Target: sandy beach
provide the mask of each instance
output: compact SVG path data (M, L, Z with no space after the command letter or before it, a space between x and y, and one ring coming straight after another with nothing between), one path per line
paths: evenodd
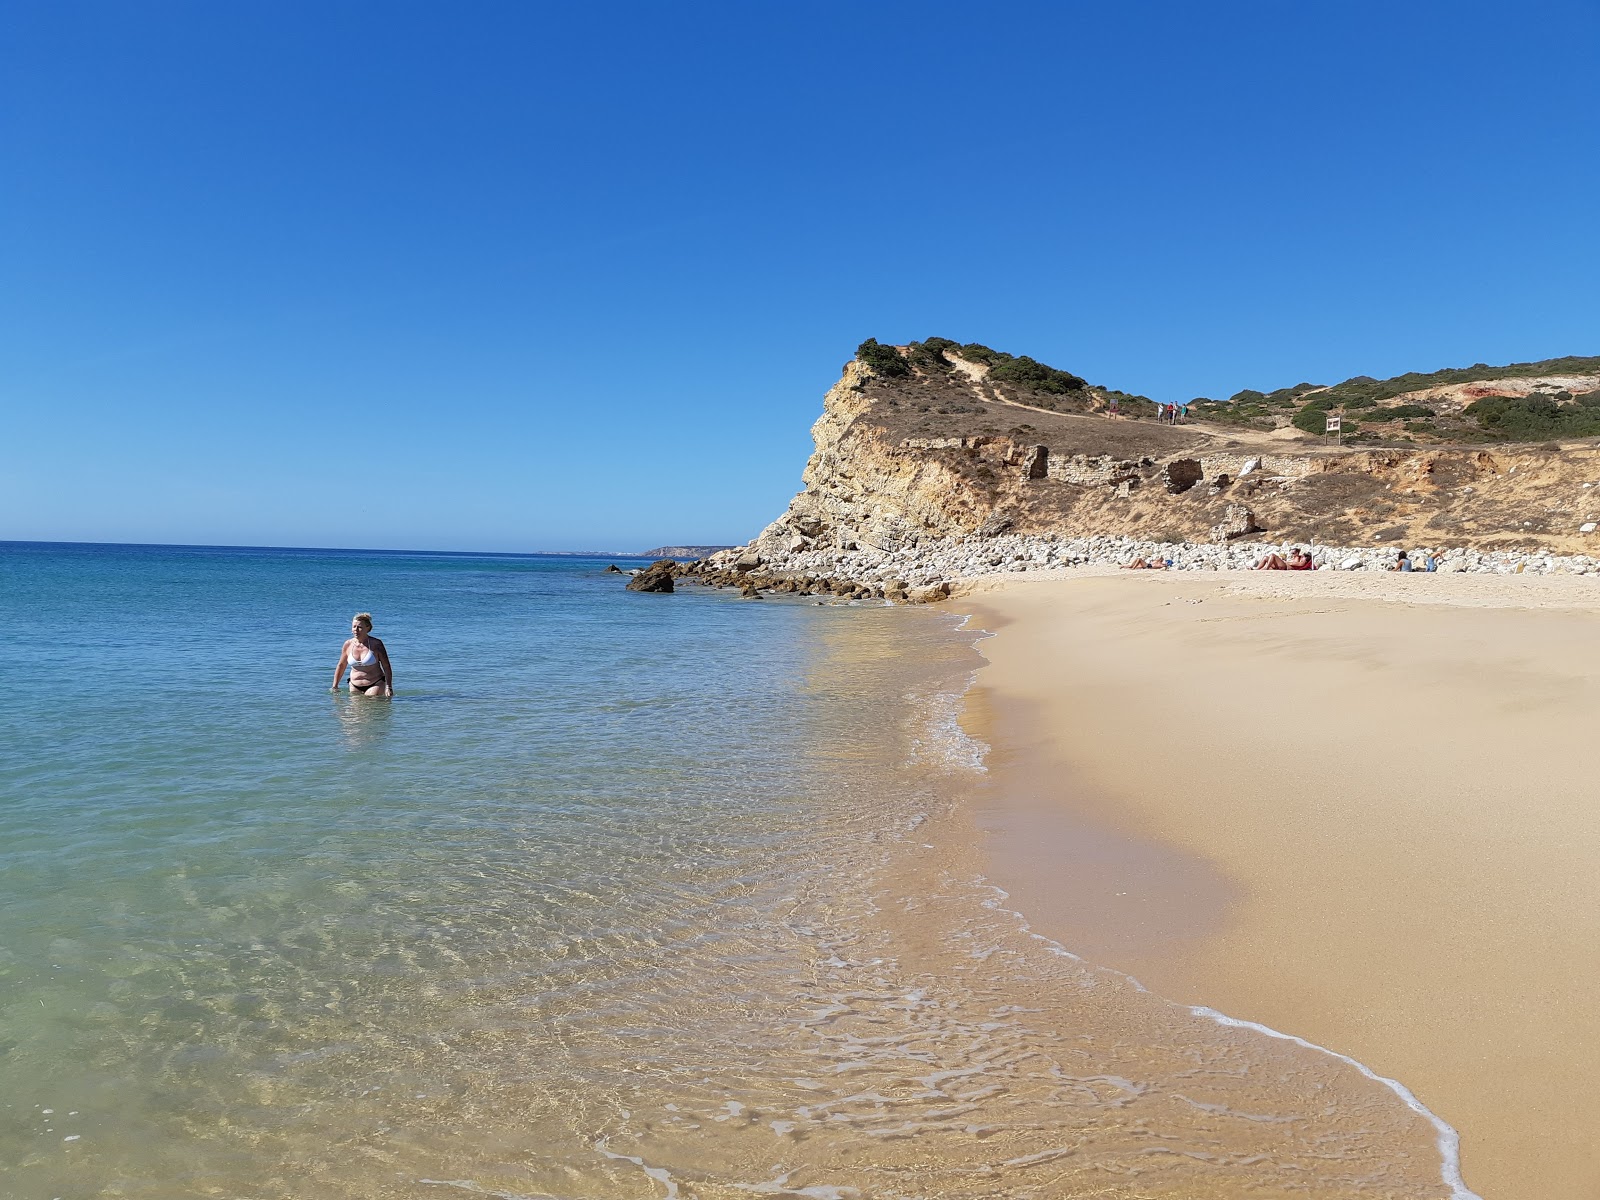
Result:
M992 877L1040 931L1182 1003L1201 1005L1321 1044L1400 1081L1460 1133L1464 1180L1487 1200L1600 1196L1600 1040L1592 1017L1600 980L1600 806L1591 751L1600 680L1600 586L1579 577L1341 574L1097 573L992 585L955 601L991 632L968 718L992 744L997 797L980 814Z

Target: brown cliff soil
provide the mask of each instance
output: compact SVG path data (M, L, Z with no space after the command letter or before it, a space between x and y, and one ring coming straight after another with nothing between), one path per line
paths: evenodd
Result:
M1579 528L1600 515L1600 439L1525 445L1334 446L1289 430L1264 431L1197 421L1179 426L1105 411L1104 399L1090 388L1064 397L1031 393L1017 384L994 387L980 371L914 369L908 377L887 378L854 361L826 399L802 493L756 543L764 553L874 546L890 550L931 538L1008 529L1071 536L1121 534L1167 540L1203 541L1240 506L1270 538L1344 545L1396 542L1411 546L1547 549L1559 553L1594 552L1600 538Z

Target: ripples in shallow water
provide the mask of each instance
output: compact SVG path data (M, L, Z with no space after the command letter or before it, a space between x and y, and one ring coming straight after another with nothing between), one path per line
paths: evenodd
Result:
M960 696L976 663L967 635L931 612L742 602L720 595L633 596L584 562L107 549L2 555L9 689L0 704L13 737L1 755L4 926L0 928L0 1155L16 1195L351 1197L474 1194L563 1197L724 1196L1259 1195L1441 1195L1429 1130L1382 1089L1330 1057L1195 1017L1031 938L961 852L959 796L982 783L982 747L959 727ZM349 610L375 610L402 688L392 705L322 692ZM54 665L85 607L96 613L104 672L97 691L63 697Z

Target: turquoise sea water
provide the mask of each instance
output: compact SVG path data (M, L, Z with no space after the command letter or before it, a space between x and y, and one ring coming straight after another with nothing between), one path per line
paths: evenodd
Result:
M570 558L11 544L0 551L0 719L8 734L0 757L4 1059L0 1061L0 1154L20 1195L117 1187L124 1194L293 1194L300 1178L359 1191L374 1165L344 1160L353 1139L388 1142L376 1159L435 1164L435 1126L469 1121L486 1141L526 1138L529 1124L556 1123L531 1135L544 1151L580 1150L579 1174L607 1167L592 1143L615 1118L619 1070L680 1069L683 1037L704 997L775 951L751 905L800 883L841 802L832 779L884 716L871 689L844 669L817 673L828 640L855 612L694 592L668 596L629 594L601 562ZM371 610L394 663L398 694L391 703L327 691L351 611Z
M954 722L977 657L954 617L923 611L759 601L688 587L671 596L629 594L602 559L8 543L0 554L0 1197L410 1197L459 1191L508 1197L1070 1195L1119 1178L1167 1195L1195 1195L1195 1170L1260 1195L1296 1194L1310 1171L1326 1195L1392 1195L1405 1179L1438 1177L1431 1135L1379 1090L1332 1120L1328 1090L1350 1085L1338 1063L1182 1013L1032 940L961 855L936 850L934 833L981 780L981 749ZM372 610L397 674L394 701L329 694L334 662L355 610Z

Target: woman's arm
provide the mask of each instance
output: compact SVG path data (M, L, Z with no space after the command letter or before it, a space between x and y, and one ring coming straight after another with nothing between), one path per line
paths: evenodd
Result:
M385 648L381 640L374 638L369 639L374 645L378 662L382 670L384 678L385 688L384 695L393 696L393 681L392 668Z
M349 640L346 640L340 651L340 657L335 670L331 691L337 690L347 665Z

